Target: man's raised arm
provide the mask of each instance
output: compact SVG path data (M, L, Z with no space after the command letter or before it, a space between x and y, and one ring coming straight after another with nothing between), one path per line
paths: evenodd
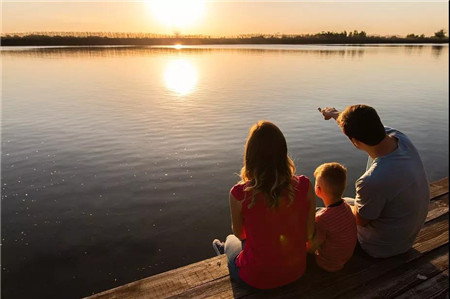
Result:
M325 120L330 120L328 119L332 118L336 120L337 120L338 116L339 116L340 112L333 107L331 109L330 107L322 108L320 108L319 106L318 111L321 112L324 117Z

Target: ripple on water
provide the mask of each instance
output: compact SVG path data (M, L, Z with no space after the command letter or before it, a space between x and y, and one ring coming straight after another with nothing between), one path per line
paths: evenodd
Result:
M2 289L9 297L52 296L62 293L80 297L211 256L211 239L224 238L229 232L228 191L237 181L249 128L259 119L272 120L282 129L299 172L313 178L314 169L321 163L337 160L348 168L348 185L345 195L354 196L353 182L364 172L366 156L354 148L333 121L323 121L316 108L320 106L334 106L338 108L361 102L376 107L384 123L407 133L420 151L431 181L448 175L448 46L438 52L427 46L414 48L378 46L374 47L279 46L260 49L221 48L174 50L146 48L32 49L21 51L1 51L4 74L2 101ZM198 71L198 84L192 93L182 97L166 89L163 79L164 67L171 59L187 58ZM51 295L41 285L53 285Z

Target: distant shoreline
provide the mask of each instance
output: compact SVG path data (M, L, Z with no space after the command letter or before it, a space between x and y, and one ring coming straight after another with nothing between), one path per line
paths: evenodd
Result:
M2 36L0 40L0 46L142 46L163 45L167 46L176 45L223 45L246 44L280 44L287 45L322 44L446 44L449 42L448 37L439 38L435 37L416 37L412 38L394 37L375 37L371 36L361 37L329 37L325 36L301 37L270 37L258 36L239 38L219 38L175 37L153 38L144 38L134 37L130 38L118 37L101 37L93 36L83 37L61 36Z

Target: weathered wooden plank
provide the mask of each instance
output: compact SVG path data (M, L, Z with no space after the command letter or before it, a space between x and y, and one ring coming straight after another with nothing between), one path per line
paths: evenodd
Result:
M431 221L426 222L424 226L416 238L413 248L421 253L423 249L425 251L431 247L432 249L436 248L448 242L448 214L444 215Z
M193 287L213 280L221 277L228 276L228 271L225 254L209 259L205 260L153 276L136 281L89 297L91 299L107 299L119 298L124 299L128 298L132 299L139 298L164 298L175 295Z
M436 197L435 200L431 201L429 207L429 211L427 215L426 222L439 217L444 214L448 213L448 209L449 195L447 192L446 194Z
M449 188L448 185L448 177L443 178L443 179L430 183L430 199L432 199L437 196L447 193L448 193Z
M425 299L449 299L449 290L448 288L437 292L436 293L431 295L432 296L427 296L427 298Z
M399 296L395 297L399 299L420 298L435 298L439 296L444 293L448 295L449 283L449 270L447 269L440 274L422 283L411 289Z
M259 291L243 285L233 282L228 275L228 277L223 277L213 282L210 282L206 284L192 289L180 294L176 296L170 297L170 299L185 298L198 298L196 297L205 298L239 298Z
M337 298L358 298L362 299L381 298L392 298L405 292L426 280L435 276L448 269L449 265L449 260L448 245L444 245L439 248L432 251L413 262L403 265L365 284L360 285L353 291L345 293Z
M307 274L294 284L273 290L265 291L260 291L230 282L229 277L225 277L194 288L178 295L179 298L211 297L230 298L237 298L245 296L251 298L258 298L262 296L269 296L273 298L301 296L303 298L328 298L332 296L337 296L353 289L360 285L380 276L404 264L417 259L426 253L431 251L436 248L448 243L448 215L440 217L440 221L432 222L421 230L420 234L419 243L416 243L413 249L402 255L387 259L373 259L369 257L354 256L349 262L343 270L336 273L329 273L316 269L308 269Z

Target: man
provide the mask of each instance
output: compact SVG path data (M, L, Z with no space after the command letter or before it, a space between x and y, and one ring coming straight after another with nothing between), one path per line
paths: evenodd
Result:
M326 120L332 118L336 120L344 134L348 137L355 147L366 152L370 156L366 171L356 182L356 195L352 209L357 222L358 240L360 245L365 252L374 257L388 257L403 253L411 248L417 235L425 220L428 211L429 199L429 184L419 153L407 136L395 129L384 127L375 109L365 105L353 105L340 112L334 108L318 108Z

